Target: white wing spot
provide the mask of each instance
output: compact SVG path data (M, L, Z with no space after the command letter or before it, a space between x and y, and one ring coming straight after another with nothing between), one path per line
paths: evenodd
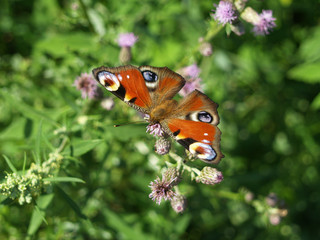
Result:
M122 77L119 73L118 75L118 79L121 81L122 81Z
M128 80L130 77L128 74L127 76Z
M204 136L208 136L208 133L204 133Z

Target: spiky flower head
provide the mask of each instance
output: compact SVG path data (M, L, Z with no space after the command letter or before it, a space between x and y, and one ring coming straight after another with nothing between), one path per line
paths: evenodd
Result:
M102 92L100 88L98 87L97 83L94 79L92 75L87 73L82 73L81 75L77 77L73 84L77 89L81 91L82 95L82 98L97 99L101 98L102 96Z
M214 185L219 183L223 180L223 176L222 173L215 168L210 167L206 166L201 170L200 175L196 177L196 181L198 182L202 182L203 184Z
M138 39L138 37L133 34L135 33L130 32L129 33L125 33L119 34L119 36L117 40L119 46L122 47L131 47L135 44Z
M176 213L183 213L186 208L187 204L187 200L186 200L185 196L178 194L176 196L175 195L171 201L171 205L173 209Z
M158 123L154 124L149 124L147 127L146 133L147 132L148 132L152 135L157 136L163 136L164 134L164 132L160 124Z
M266 35L270 33L270 29L271 31L276 26L275 22L276 18L273 18L272 15L272 10L263 10L261 14L259 14L259 18L260 18L258 23L254 25L253 31L255 34L256 35Z
M202 80L199 76L201 70L200 69L197 65L198 64L192 64L177 71L185 78L186 82L184 86L179 93L181 96L185 96L187 95L196 89L200 90L201 91L202 90L202 86L201 84Z
M162 137L158 138L155 144L155 152L160 155L164 155L168 153L169 153L171 146L171 142L168 138Z
M213 14L213 18L221 24L224 25L228 23L230 24L235 20L237 19L236 11L235 11L232 3L228 1L220 1L218 5L216 6L216 10L212 10L216 13Z
M165 171L162 175L162 179L158 178L150 183L149 187L150 187L152 191L149 195L149 197L159 205L160 205L162 199L167 200L172 200L173 198L176 194L172 189L175 185L177 185L179 180L179 176L178 172L176 168L169 168L165 170Z

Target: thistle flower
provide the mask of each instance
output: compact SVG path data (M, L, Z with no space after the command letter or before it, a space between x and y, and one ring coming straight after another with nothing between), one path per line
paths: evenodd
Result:
M231 23L236 19L237 19L236 12L234 9L233 5L231 2L227 1L220 1L218 5L217 6L214 4L216 6L216 10L212 10L216 13L213 14L213 18L221 24L224 25L228 23L232 24Z
M186 82L184 86L179 93L181 96L185 96L187 95L196 89L201 90L202 90L201 82L202 80L203 79L199 78L200 70L196 64L192 64L192 65L185 67L177 71L185 78Z
M194 64L190 65L179 70L180 74L187 78L197 78L199 75L201 71L199 67L198 68L197 64Z
M77 77L73 84L77 89L81 91L82 95L82 98L97 99L99 99L101 96L102 98L102 92L100 88L98 87L97 83L94 79L92 75L87 73L83 73L78 77Z
M171 205L173 209L176 213L180 213L184 212L184 211L186 208L187 202L186 198L182 195L179 194L179 196L177 193L176 197L175 195L171 201Z
M172 200L175 195L176 197L176 193L172 190L173 186L177 185L179 178L178 171L174 168L168 168L162 175L162 181L158 176L157 179L150 183L149 187L150 187L152 191L149 195L149 197L159 205L160 205L162 199L167 200Z
M119 56L119 59L121 63L126 63L130 62L132 57L131 52L131 48L135 43L138 39L139 38L132 33L122 33L124 34L120 34L117 40L118 44L121 48Z
M269 34L269 31L276 27L275 20L277 19L272 17L272 10L263 10L261 14L259 14L259 18L260 18L258 23L254 25L253 31L255 34L256 35L265 35Z
M223 180L223 176L222 173L215 168L210 167L206 166L201 170L200 175L196 177L196 181L198 182L202 182L203 184L214 185L219 183Z
M125 33L119 34L119 36L117 40L119 46L122 47L131 47L135 44L138 39L138 37L134 35L135 34L131 32L129 33Z
M168 153L169 152L171 147L171 144L170 140L167 139L169 138L161 137L158 139L157 140L155 144L155 152L160 155L164 155Z
M158 123L154 124L149 124L147 127L146 133L147 132L148 132L152 135L157 136L163 136L164 132L160 124Z

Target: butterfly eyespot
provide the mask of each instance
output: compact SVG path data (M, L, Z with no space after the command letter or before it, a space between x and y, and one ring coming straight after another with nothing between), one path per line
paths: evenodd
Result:
M143 71L142 73L145 80L146 81L151 83L152 82L156 82L158 80L158 76L153 72L149 71Z
M199 112L197 117L200 122L211 123L213 120L213 118L210 113L209 113L205 111L200 111L202 112Z
M116 91L118 90L120 86L120 82L116 75L115 75L112 73L106 71L102 71L97 74L99 82L108 90L111 91Z

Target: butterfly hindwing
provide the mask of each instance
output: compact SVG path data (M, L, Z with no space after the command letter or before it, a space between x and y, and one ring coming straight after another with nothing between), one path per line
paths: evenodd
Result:
M194 155L206 162L211 163L218 163L223 156L220 150L220 139L221 133L218 127L216 126L219 122L219 117L217 111L217 104L214 102L204 94L196 90L195 90L180 102L175 113L172 118L166 120L163 124L169 129L175 140L183 146Z

